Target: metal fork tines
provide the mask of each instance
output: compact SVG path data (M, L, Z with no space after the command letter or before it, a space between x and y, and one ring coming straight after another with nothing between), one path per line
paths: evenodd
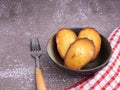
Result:
M31 56L35 58L36 60L36 67L40 67L39 63L39 59L42 54L41 48L39 42L38 38L33 38L35 39L31 39L30 44Z

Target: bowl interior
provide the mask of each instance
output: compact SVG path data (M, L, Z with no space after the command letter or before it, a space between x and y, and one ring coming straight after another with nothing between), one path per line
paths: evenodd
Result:
M65 65L64 67L64 62L60 56L57 50L55 38L55 35L53 35L49 40L48 42L47 49L48 54L53 62L59 66L65 69L73 71L81 72L85 72L90 71L88 72L92 71L92 72L96 71L101 68L105 66L108 62L109 60L110 55L111 57L111 48L110 44L106 38L102 35L100 35L102 40L101 46L101 50L100 50L99 54L95 60L89 63L84 67L79 70L75 70L67 67ZM78 33L82 28L72 28L73 32L74 31L77 35Z

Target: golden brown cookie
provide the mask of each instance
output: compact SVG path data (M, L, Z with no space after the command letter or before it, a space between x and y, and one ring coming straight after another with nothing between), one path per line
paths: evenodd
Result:
M65 59L64 58L69 47L71 43L73 43L76 39L77 37L75 33L71 30L67 28L63 28L59 30L56 34L56 39L57 49L61 57L61 58Z
M95 55L92 60L93 60L98 56L101 46L101 38L99 33L93 28L88 27L86 28L82 28L84 29L80 31L78 35L78 38L85 38L85 37L93 41L93 42L95 46Z
M90 62L94 55L95 51L95 47L92 41L86 38L81 38L79 39L78 39L70 45L70 46L66 54L64 61L65 66L69 67L73 69L79 69L83 67Z

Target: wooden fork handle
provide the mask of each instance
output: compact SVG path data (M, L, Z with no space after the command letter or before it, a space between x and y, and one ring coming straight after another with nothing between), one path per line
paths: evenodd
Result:
M37 90L47 90L46 87L45 82L41 69L37 67L36 70L36 80Z

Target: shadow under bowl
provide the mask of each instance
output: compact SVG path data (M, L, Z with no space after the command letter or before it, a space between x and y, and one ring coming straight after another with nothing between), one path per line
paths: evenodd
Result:
M60 69L62 69L68 72L73 73L77 73L83 75L87 75L94 74L94 73L102 68L108 64L109 60L110 57L112 52L111 47L109 42L104 36L100 34L102 43L101 44L101 48L99 54L95 60L89 63L85 66L82 68L78 70L72 69L68 67L64 66L64 59L63 61L59 54L57 50L57 47L55 39L55 35L52 36L49 40L47 46L47 52L52 61L58 66L62 68ZM71 28L77 35L82 28Z

